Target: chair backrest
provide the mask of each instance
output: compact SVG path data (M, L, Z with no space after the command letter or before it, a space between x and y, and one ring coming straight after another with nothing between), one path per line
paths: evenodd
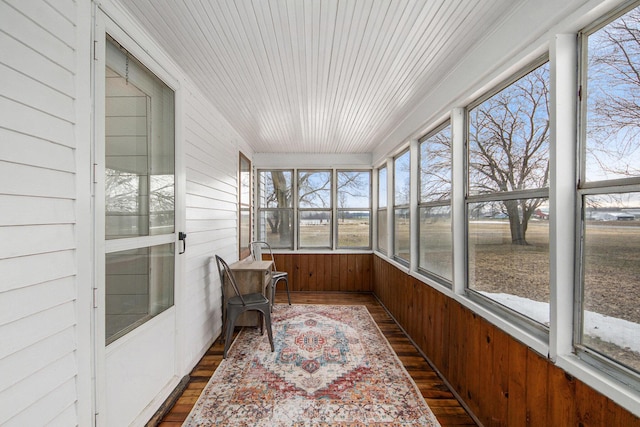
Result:
M272 261L272 270L276 271L275 260L271 247L267 242L263 241L255 241L251 243L251 250L252 258L259 261L263 259L263 249L267 251L269 255L269 260Z
M241 300L243 305L246 305L244 299L241 294L239 290L238 286L232 271L226 262L219 255L215 255L217 265L219 273L221 284L223 296L226 300L229 296L225 295L225 278L233 289L235 293Z

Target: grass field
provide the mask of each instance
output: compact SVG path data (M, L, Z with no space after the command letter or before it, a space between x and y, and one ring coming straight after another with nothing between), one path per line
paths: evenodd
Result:
M536 301L548 303L550 298L549 271L549 222L544 220L531 220L526 237L528 245L512 245L508 220L487 219L470 222L468 244L468 286L474 290L491 293L504 293ZM586 226L584 256L584 288L583 303L586 310L640 324L640 221L589 221ZM421 224L421 266L449 280L452 267L450 221L434 221ZM367 247L369 239L368 222L349 220L339 224L341 247ZM640 354L614 345L602 340L585 337L585 343L640 372ZM324 224L301 226L300 233L301 240L312 246L317 243L327 242L331 232L330 224ZM405 248L409 247L408 222L397 228L402 232L396 238L396 243Z

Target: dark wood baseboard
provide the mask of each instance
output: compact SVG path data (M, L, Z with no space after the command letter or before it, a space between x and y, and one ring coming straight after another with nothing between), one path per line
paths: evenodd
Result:
M165 415L170 411L177 401L185 391L190 381L190 375L185 375L167 398L149 421L147 422L146 427L156 427L160 422Z

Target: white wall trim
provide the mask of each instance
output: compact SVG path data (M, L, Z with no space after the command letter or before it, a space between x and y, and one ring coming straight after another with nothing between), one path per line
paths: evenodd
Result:
M574 285L576 214L576 198L577 102L577 64L578 46L576 34L563 34L555 37L550 50L550 176L549 200L550 210L549 219L550 255L550 330L549 334L550 356L554 360L558 354L570 354L572 350L574 307Z
M253 158L253 166L258 169L271 168L282 168L289 164L291 168L320 168L324 169L331 168L371 168L371 153L359 154L334 154L318 153L314 154L304 153L300 154L296 153L254 153Z
M451 111L452 165L452 228L453 252L453 270L452 291L457 294L461 295L465 293L466 273L466 234L465 181L465 162L466 154L465 145L466 133L465 126L466 108L456 108Z
M93 312L93 230L91 189L92 171L91 147L93 119L93 95L91 89L92 81L93 15L94 5L89 2L76 3L76 67L75 82L76 88L75 107L76 121L75 126L76 186L76 250L77 270L76 281L77 299L76 303L77 323L76 329L77 339L77 415L78 425L94 426L95 400L95 391L93 381L94 369Z

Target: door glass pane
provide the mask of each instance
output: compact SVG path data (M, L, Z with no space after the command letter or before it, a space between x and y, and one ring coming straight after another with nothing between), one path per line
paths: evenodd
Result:
M107 62L105 88L105 208L105 233L107 239L166 234L174 233L174 202L175 198L174 175L174 92L132 57L111 43L107 43Z
M123 251L105 250L106 344L110 343L149 320L173 305L175 252L174 243L152 245L149 235L175 235L175 185L174 92L108 36L106 52L105 107L105 239L129 239L125 242L133 249Z
M129 332L173 305L174 297L174 243L111 253L106 254L106 340L107 344Z

